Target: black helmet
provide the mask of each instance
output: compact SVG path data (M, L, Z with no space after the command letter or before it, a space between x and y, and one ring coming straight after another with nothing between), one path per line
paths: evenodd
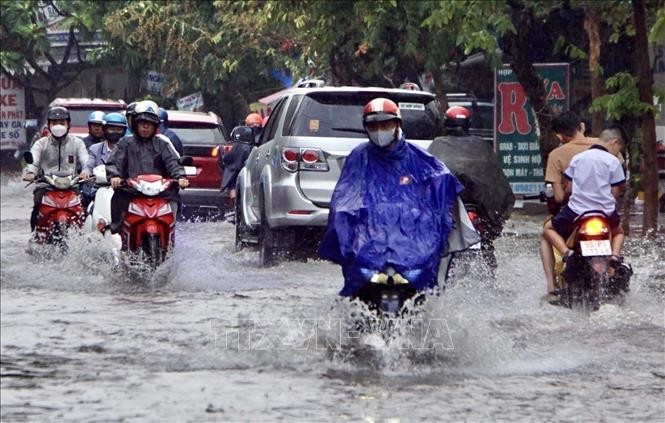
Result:
M65 107L59 106L54 106L49 109L47 113L47 121L56 120L65 120L69 123L71 120L69 111Z
M134 111L136 107L137 103L138 102L132 102L127 106L126 113L126 117L131 117L134 115Z

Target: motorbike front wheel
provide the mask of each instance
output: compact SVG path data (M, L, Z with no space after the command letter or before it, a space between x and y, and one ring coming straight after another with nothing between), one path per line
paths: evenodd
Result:
M159 236L155 234L149 234L144 238L143 247L143 251L147 260L149 267L153 270L157 268L164 260L164 253L162 248L161 248Z

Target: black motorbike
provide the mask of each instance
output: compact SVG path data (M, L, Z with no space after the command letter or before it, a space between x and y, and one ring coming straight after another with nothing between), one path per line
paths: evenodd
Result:
M394 268L389 266L382 271L375 271L367 269L362 269L362 273L366 281L365 285L354 296L367 305L369 309L373 311L379 316L396 317L400 316L403 312L405 302L412 299L416 305L422 303L425 297L423 293L419 293L415 286L409 282L409 277L413 278L417 276L414 271L408 271L403 275L396 272Z
M628 264L615 260L611 260L611 244L612 234L608 218L603 212L594 211L582 214L575 221L575 229L567 241L569 248L575 252L564 264L562 259L555 250L556 262L555 266L556 284L560 293L560 305L570 308L574 307L589 311L597 310L601 304L611 302L621 302L624 296L629 290L630 278L633 273L632 267Z

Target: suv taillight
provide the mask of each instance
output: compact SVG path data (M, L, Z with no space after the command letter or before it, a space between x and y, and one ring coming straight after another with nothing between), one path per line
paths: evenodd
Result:
M283 168L290 172L295 172L299 170L306 171L329 171L329 166L322 150L309 148L299 148L286 147L282 149L281 162Z
M48 126L44 126L42 129L40 137L47 137L51 134L50 133Z

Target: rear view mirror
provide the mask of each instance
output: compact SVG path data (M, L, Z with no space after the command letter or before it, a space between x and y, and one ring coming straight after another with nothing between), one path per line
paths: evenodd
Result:
M26 119L23 126L24 126L25 129L30 130L36 130L38 124L37 119Z
M255 134L253 128L245 126L238 126L233 129L231 134L231 138L232 142L244 143L253 145L255 142Z
M183 166L192 166L193 164L193 158L190 156L182 156L178 159L178 163Z
M24 161L28 164L32 164L33 162L33 156L31 152L29 151L27 151L23 153L23 157Z

